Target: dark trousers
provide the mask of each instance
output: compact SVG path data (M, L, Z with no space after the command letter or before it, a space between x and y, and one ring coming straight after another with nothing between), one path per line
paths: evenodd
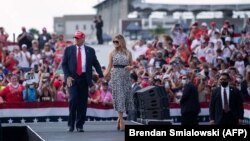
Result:
M191 113L193 112L189 113L182 114L181 119L181 125L198 125L198 114L196 113Z
M130 110L128 111L127 112L127 120L130 120L137 121L137 111L135 110Z
M98 44L103 44L102 30L103 29L97 29L96 36L97 36Z
M69 92L69 114L68 125L69 127L74 129L74 127L79 128L83 128L84 122L85 124L87 106L88 94L88 87L87 80L85 74L82 74L82 75L75 78L75 80L73 80L72 86L68 88Z
M238 123L238 119L235 119L231 111L230 111L226 113L224 111L223 114L221 121L217 124L222 125L237 125Z

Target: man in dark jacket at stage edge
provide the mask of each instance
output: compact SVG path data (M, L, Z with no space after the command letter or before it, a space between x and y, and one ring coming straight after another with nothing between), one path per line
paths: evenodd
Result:
M238 89L229 85L230 78L229 74L225 73L222 73L219 80L221 85L215 89L212 93L211 101L209 109L210 113L210 122L211 124L222 125L239 125L243 123L243 119L244 111L242 95Z
M190 80L189 76L188 75L186 76L182 76L181 80L183 88L182 93L183 91L182 96L180 101L181 111L181 124L184 125L198 125L198 115L200 112L200 107L198 95L198 91L196 87L194 86Z

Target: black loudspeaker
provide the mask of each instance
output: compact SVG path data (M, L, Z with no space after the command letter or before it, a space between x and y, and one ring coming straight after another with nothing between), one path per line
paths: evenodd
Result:
M163 119L168 119L169 117L169 109L152 109L150 110L141 110L140 113L140 117L144 119L160 119L158 120Z
M148 87L138 90L135 95L135 103L137 111L137 117L139 117L143 119L165 119L169 118L170 114L169 113L169 104L168 95L166 92L164 87L162 86L148 86Z
M172 125L173 124L173 120L168 119L170 120L164 120L150 119L146 119L138 118L137 121L138 123L146 125Z
M3 135L2 137L3 141L44 141L44 139L43 139L34 132L30 127L26 126L5 126L7 127L2 127L2 131Z
M152 99L156 99L164 97L168 97L167 93L165 92L165 88L162 86L148 86L148 87L141 89L136 92L137 95L139 100Z
M161 98L144 99L140 99L139 104L139 106L140 110L145 109L145 110L158 109L163 109L168 108L168 98L164 97L159 97Z

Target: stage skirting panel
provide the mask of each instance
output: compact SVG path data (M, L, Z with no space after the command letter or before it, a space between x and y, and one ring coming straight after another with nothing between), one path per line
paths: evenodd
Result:
M36 102L32 103L8 103L0 104L0 118L2 123L27 123L34 122L32 123L41 122L60 122L67 121L67 118L69 111L67 102ZM92 121L105 121L116 120L117 118L117 114L113 107L109 107L101 105L89 105L87 111L87 119L85 120ZM170 116L173 121L177 123L180 122L180 108L179 104L171 103L169 107L170 107ZM199 121L202 122L208 122L209 120L209 114L208 103L201 103L201 111L199 117ZM244 106L244 123L246 124L250 124L250 104L245 103Z

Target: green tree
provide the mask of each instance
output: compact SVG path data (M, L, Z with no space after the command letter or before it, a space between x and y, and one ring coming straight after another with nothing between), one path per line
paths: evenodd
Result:
M153 35L157 35L164 34L166 31L163 27L162 25L158 25L156 28L151 31Z
M31 33L32 35L35 39L37 39L40 33L38 32L40 31L34 28L30 28L29 31L30 35Z

